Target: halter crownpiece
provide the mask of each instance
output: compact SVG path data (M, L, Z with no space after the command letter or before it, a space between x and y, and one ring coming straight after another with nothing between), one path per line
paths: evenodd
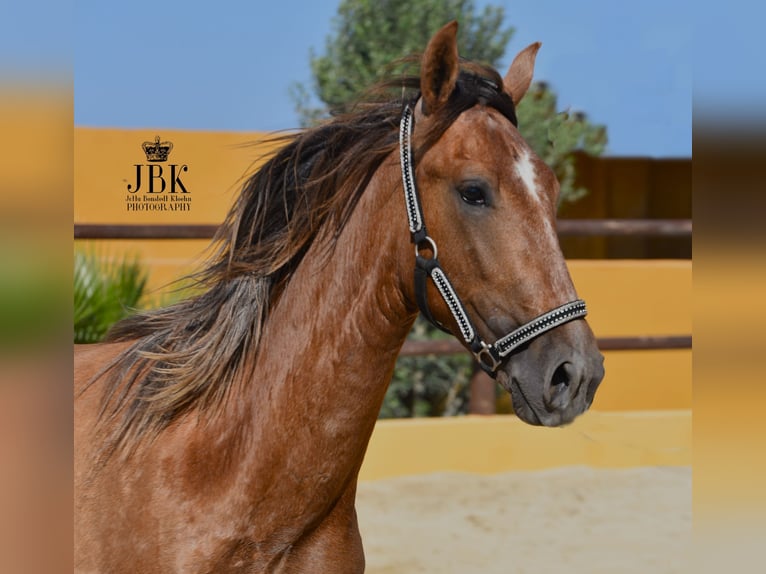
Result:
M434 318L427 303L426 282L431 279L454 318L463 339L484 371L494 377L505 358L518 348L536 337L572 320L586 316L587 312L585 302L579 299L569 302L541 315L502 337L490 345L481 339L469 317L464 306L437 258L437 244L427 233L420 201L415 182L411 140L414 118L412 108L406 105L400 123L400 160L405 201L411 239L415 246L415 261L414 280L416 301L422 314L439 329L451 334L447 328ZM420 246L430 247L433 256L426 258L420 254Z

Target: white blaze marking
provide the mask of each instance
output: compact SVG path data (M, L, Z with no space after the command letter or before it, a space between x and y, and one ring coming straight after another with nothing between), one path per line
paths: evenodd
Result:
M535 200L541 202L539 191L536 182L536 172L533 164L530 158L529 152L523 151L515 167L516 171Z
M526 187L528 192L538 204L539 207L543 210L539 219L542 223L543 229L542 236L547 243L554 249L558 247L558 236L550 217L546 215L543 198L541 194L542 190L537 183L537 173L529 152L525 150L521 154L515 166L516 171Z

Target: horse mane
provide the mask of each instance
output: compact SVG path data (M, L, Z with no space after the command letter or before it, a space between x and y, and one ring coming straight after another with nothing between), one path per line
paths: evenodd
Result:
M143 435L155 435L194 407L201 413L215 411L260 347L262 330L268 315L309 248L320 236L330 250L368 183L384 159L397 149L399 122L404 105L419 97L419 75L402 75L383 82L366 93L366 98L320 125L295 134L275 138L284 145L249 178L213 240L215 248L202 271L193 276L202 289L200 294L161 309L139 312L113 326L106 340L132 342L101 374L106 379L100 415L100 421L118 420L108 439L110 453L125 445L129 451ZM463 60L457 86L445 107L434 114L434 121L414 152L417 162L462 112L480 101L499 110L515 124L515 114L510 96L502 92L502 80L494 69ZM486 92L487 80L496 91ZM401 62L420 61L416 56Z

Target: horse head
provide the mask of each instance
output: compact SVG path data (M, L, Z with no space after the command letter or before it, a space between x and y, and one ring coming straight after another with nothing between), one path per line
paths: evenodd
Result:
M457 23L453 21L434 35L423 54L420 76L420 96L413 106L411 125L403 125L403 149L412 144L413 159L401 158L406 195L408 161L413 172L411 185L417 188L417 199L408 198L407 204L415 203L429 230L418 235L410 214L410 227L417 257L432 281L410 283L406 293L433 321L465 341L485 368L511 395L516 414L527 423L549 426L567 424L589 407L604 374L603 361L591 329L584 319L584 303L579 301L558 242L555 226L559 185L554 173L535 153L516 128L515 109L531 84L538 42L518 53L504 78L472 73L459 58L456 40ZM523 339L510 353L500 353L491 345L531 322L538 334ZM580 310L551 325L547 319L576 308ZM437 256L441 272L432 273Z

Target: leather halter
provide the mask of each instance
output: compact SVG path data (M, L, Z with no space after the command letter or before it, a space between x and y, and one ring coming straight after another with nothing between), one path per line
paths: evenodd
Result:
M464 341L484 371L494 378L502 363L513 351L534 338L572 320L583 317L587 314L585 302L579 299L564 304L547 312L524 324L491 344L486 343L479 335L469 317L464 306L439 262L437 244L427 233L420 201L415 182L411 143L414 115L411 106L407 105L403 112L400 124L400 156L403 185L411 239L415 246L415 262L414 280L416 300L421 313L439 329L454 335L433 317L427 302L426 285L428 278L432 280L455 320ZM429 247L433 252L429 259L420 254L421 247Z

